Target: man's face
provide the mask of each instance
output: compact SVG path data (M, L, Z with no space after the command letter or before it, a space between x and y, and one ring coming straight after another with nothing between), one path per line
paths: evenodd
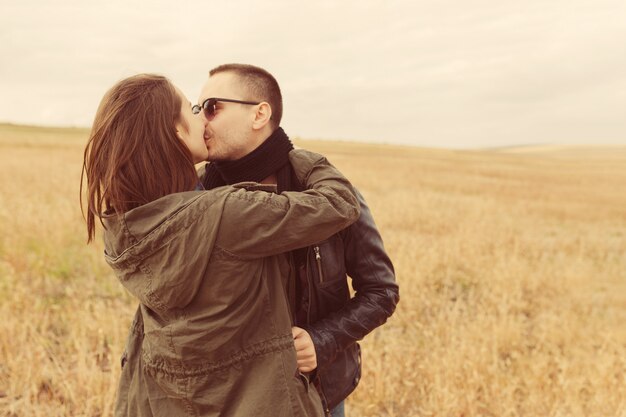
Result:
M253 132L252 125L255 117L257 106L225 102L217 102L214 116L207 119L208 125L206 131L209 154L208 161L238 160L253 150L252 136ZM201 91L198 102L201 106L207 98L221 98L250 101L252 97L247 97L237 75L230 72L222 72L209 77ZM203 111L203 118L207 118Z

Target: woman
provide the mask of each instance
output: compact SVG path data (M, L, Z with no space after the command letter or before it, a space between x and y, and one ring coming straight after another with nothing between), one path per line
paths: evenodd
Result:
M297 368L288 304L283 283L290 269L282 253L323 240L357 220L359 206L348 181L321 156L304 151L292 151L290 159L298 178L311 189L302 193L269 194L263 185L247 183L204 191L193 191L199 182L193 165L207 158L208 153L204 137L205 123L191 111L191 104L164 76L144 74L124 79L107 92L99 106L85 152L83 172L87 180L87 215L88 241L94 240L96 217L104 226L105 258L123 285L140 300L140 311L130 331L142 333L142 337L128 338L135 346L127 346L128 360L122 371L116 415L165 416L322 416L320 398Z

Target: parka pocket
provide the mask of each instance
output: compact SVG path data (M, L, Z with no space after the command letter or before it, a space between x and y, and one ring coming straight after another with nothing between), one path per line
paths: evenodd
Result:
M115 415L127 415L131 414L130 410L134 409L137 401L136 396L137 375L138 369L141 365L141 348L143 340L143 320L140 309L138 308L130 328L125 348L120 360L121 370L115 406Z
M130 327L125 347L120 360L121 368L123 371L129 361L136 363L141 350L141 346L143 341L143 317L141 311L141 307L138 307Z
M299 371L297 371L296 377L299 379L304 386L305 388L305 390L308 394L310 383L308 376L303 373Z
M120 361L121 368L119 369L123 370L126 363L127 363L128 359L128 354L127 350L125 350L122 355Z
M296 370L296 374L294 378L295 391L294 392L295 396L292 401L296 402L291 404L295 407L292 410L292 415L305 416L324 416L323 412L322 401L317 390L312 383L310 383L308 376Z

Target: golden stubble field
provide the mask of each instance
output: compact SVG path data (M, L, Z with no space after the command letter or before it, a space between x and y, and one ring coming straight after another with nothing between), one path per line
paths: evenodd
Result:
M456 151L297 140L298 145L326 154L362 191L369 202L395 266L401 290L401 303L391 320L363 341L364 374L360 385L347 403L348 416L626 416L626 148L527 148L481 151ZM87 131L76 129L43 129L1 125L0 134L0 416L111 416L119 371L119 359L136 304L109 271L102 257L102 244L85 246L85 229L78 203L78 185Z

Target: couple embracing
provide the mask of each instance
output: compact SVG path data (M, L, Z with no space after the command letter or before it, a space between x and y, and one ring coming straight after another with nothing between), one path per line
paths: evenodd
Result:
M83 172L86 179L87 225L89 242L95 238L96 220L103 225L106 260L124 287L140 301L130 332L124 354L115 412L117 416L344 416L344 399L358 386L361 368L359 340L388 319L399 299L393 268L363 196L321 155L295 148L281 127L282 97L276 78L260 67L231 63L212 69L196 104L192 104L166 77L144 73L120 81L107 92L100 103L85 151ZM352 298L348 289L348 275L356 292Z

